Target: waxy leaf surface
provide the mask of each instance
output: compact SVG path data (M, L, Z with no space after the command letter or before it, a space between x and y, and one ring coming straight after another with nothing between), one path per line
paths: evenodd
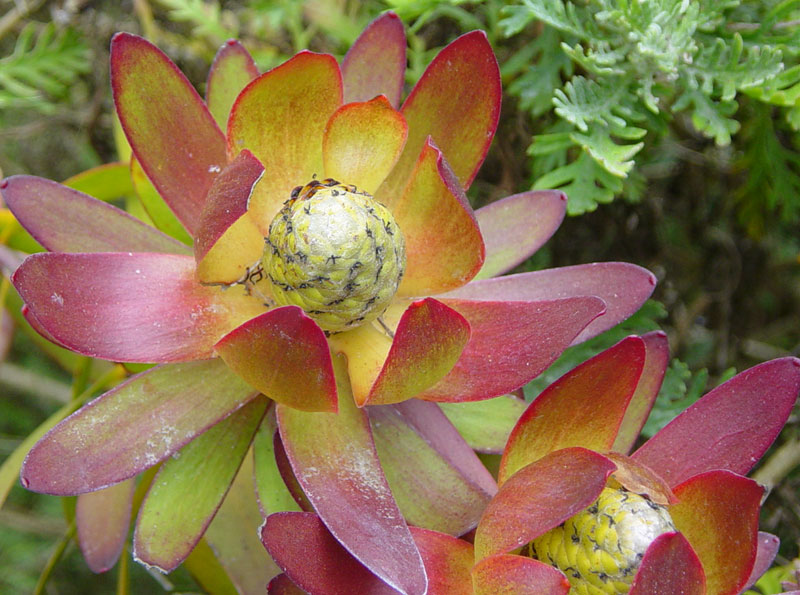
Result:
M110 252L121 251L189 254L189 249L185 245L134 218L122 210L55 182L32 176L11 176L0 188L3 200L26 230L47 249L54 252Z
M399 402L413 397L442 379L454 366L470 337L470 326L463 316L435 299L428 298L414 303L405 310L397 328L386 360L366 400L366 404L377 405Z
M400 296L416 296L439 293L464 285L475 275L483 264L485 252L478 224L464 192L438 148L427 139L407 185L396 196L380 193L375 197L386 204L392 212L405 238L407 263L406 270L398 291Z
M321 519L337 540L358 560L388 584L405 593L424 593L427 587L427 581L421 559L384 476L372 438L366 412L356 407L349 387L346 368L339 355L335 362L339 400L338 413L307 413L278 404L277 409L278 423L282 440L296 477Z
M476 561L491 555L510 552L538 537L590 505L597 498L615 467L613 463L597 453L581 448L572 447L553 452L523 468L505 482L487 508L479 524L475 537Z
M247 149L238 154L231 164L224 169L211 186L200 220L199 230L195 238L194 251L198 265L197 274L201 282L231 284L244 277L250 267L258 263L264 250L264 238L246 209L254 186L263 174L264 167Z
M501 83L497 62L484 32L473 31L458 38L443 49L430 64L404 103L401 110L409 125L409 136L403 155L381 191L387 196L396 195L402 190L429 136L445 156L461 186L468 188L484 159L495 133L499 117L501 97Z
M407 522L413 525L456 536L461 535L475 527L486 505L496 491L496 483L474 453L459 435L435 404L416 400L411 400L399 405L367 408L377 451L392 492Z
M545 389L520 418L511 435L502 460L499 478L500 484L523 467L553 451L572 446L578 446L597 451L609 450L613 444L627 407L635 391L645 363L646 353L644 342L638 337L629 337L570 371Z
M715 595L732 595L741 592L749 577L756 559L760 502L764 491L756 482L728 471L711 471L693 477L673 489L679 502L669 508L669 512L678 530L686 537L702 563L705 574L708 593Z
M133 151L148 176L173 211L190 232L196 230L207 192L217 174L227 161L224 135L201 98L186 78L165 54L143 38L127 33L118 33L111 41L111 84L118 116Z
M441 297L483 300L550 300L578 296L596 296L606 301L606 312L588 325L574 340L572 344L582 342L614 326L635 313L652 293L656 284L656 277L644 268L628 263L610 262L587 264L536 271L474 281Z
M646 349L646 357L636 390L629 403L612 448L616 452L627 453L632 449L648 417L660 389L669 361L669 346L666 334L662 331L656 331L646 334L641 337Z
M697 474L716 469L725 469L745 475L762 456L781 430L800 392L800 360L793 358L781 358L758 365L743 372L716 388L682 413L634 453L633 457L657 471L673 486Z
M478 562L472 570L472 575L475 595L508 595L528 593L538 595L566 595L569 591L569 583L563 573L553 567L533 559L516 555L500 554L487 557Z
M493 302L447 299L440 300L466 318L471 328L470 338L452 371L431 388L424 391L418 398L437 401L465 401L486 399L513 391L532 379L552 363L586 325L604 311L604 303L594 296L541 302Z
M253 59L239 41L231 39L225 42L219 49L209 70L206 87L206 100L208 108L221 130L226 130L230 111L237 96L248 83L258 76L259 72Z
M387 13L375 19L361 34L345 55L341 65L344 87L344 103L369 100L381 94L385 95L395 108L399 107L403 87L406 64L406 38L403 24L395 13Z
M88 567L95 573L105 572L115 565L122 551L128 536L128 531L130 523L132 499L135 488L135 481L130 479L98 491L80 495L77 499L75 513L75 520L80 548Z
M475 279L494 277L506 272L522 262L541 247L553 234L561 223L565 215L567 198L561 191L544 190L526 192L509 196L478 209L475 214L486 249L486 259Z
M167 572L174 570L188 555L202 535L216 512L238 470L269 401L262 397L253 400L196 438L172 457L164 462L156 475L139 512L134 540L134 555L138 560Z
M324 334L317 324L297 306L286 306L273 309L249 321L231 332L217 343L216 350L228 366L251 385L275 401L306 411L336 411L336 385L329 347Z
M631 588L630 595L706 595L705 578L701 562L685 537L679 533L666 533L657 537L648 548L643 558Z
M399 157L407 138L407 126L402 115L392 108L385 96L379 96L371 101L345 104L332 115L326 126L323 139L323 154L325 177L333 178L346 184L355 185L359 190L374 195L377 189L389 173Z
M99 489L129 478L154 465L177 451L196 436L252 399L257 393L228 369L221 360L211 360L157 367L135 376L91 402L55 427L29 452L22 469L21 479L24 486L34 491L58 495L75 495Z
M323 131L330 117L342 102L342 82L338 65L332 56L303 51L286 62L255 79L245 88L234 103L228 123L228 152L232 158L242 150L249 149L265 167L265 174L256 187L249 206L251 215L265 236L274 215L290 196L293 187L304 185L323 171L322 147Z
M292 581L306 591L312 593L362 593L396 595L397 591L382 581L354 558L331 534L316 514L301 512L284 512L270 515L261 530L262 542L273 558Z
M87 253L83 254L43 253L30 256L15 273L12 280L36 320L59 343L82 354L117 361L142 362L164 362L193 360L211 357L214 344L229 330L263 312L264 307L258 300L247 295L241 287L233 287L224 292L218 288L200 285L195 279L194 260L191 256L143 253Z
M253 457L248 453L218 511L206 531L204 539L214 551L217 559L242 595L263 595L265 584L281 571L263 548L257 529L264 521L254 497L253 486Z

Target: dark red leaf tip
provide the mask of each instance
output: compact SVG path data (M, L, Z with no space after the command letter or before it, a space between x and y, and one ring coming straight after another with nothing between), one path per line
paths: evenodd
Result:
M233 46L237 44L237 41L234 39L228 39L225 43L229 46Z
M4 180L0 181L0 189L3 189L7 187L8 185L8 180L6 179L2 179Z

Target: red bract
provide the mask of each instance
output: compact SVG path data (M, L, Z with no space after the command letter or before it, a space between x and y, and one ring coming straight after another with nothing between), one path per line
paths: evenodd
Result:
M631 455L626 455L650 410L667 365L667 344L662 332L638 337L629 337L568 373L542 393L521 416L508 441L499 472L499 491L486 508L475 533L474 544L432 531L412 531L428 572L430 593L568 593L570 586L565 574L550 565L520 554L520 549L587 508L607 485L625 488L667 508L678 532L664 532L647 546L629 593L640 595L684 593L740 594L768 568L778 549L778 539L756 528L763 489L745 476L780 432L800 391L800 359L781 358L751 368L709 392ZM329 586L347 578L309 562L319 548L324 548L326 569L346 563L347 552L326 535L326 529L312 514L287 512L269 516L261 540L287 575L281 579L320 593L337 592ZM366 580L363 568L354 580Z
M435 515L410 521L458 534L470 529L496 487L435 405L407 400L458 402L492 398L520 387L548 366L566 346L606 330L635 311L653 290L654 276L639 267L621 263L586 265L491 279L522 261L544 242L563 219L565 197L559 192L529 192L513 196L473 213L464 194L485 157L496 128L501 102L497 62L483 32L466 33L440 52L398 110L405 65L405 36L397 16L388 13L371 24L339 66L332 56L303 52L260 77L242 46L226 43L212 66L205 103L171 61L146 40L123 32L112 41L111 74L117 114L133 151L132 178L153 220L176 237L194 237L194 249L106 204L47 180L18 175L3 182L3 197L18 219L49 252L30 256L12 277L31 324L49 339L85 355L117 361L159 363L97 399L54 428L29 453L21 477L28 489L59 495L82 494L121 482L166 459L153 486L144 503L136 535L136 554L147 563L171 570L187 555L213 517L269 406L259 393L275 402L281 441L297 480L318 514L350 551L386 582L406 592L423 592L426 580L419 554L404 521L420 506L413 496L398 497L410 468L451 481L431 481L429 498L440 506ZM401 285L380 321L328 336L299 306L276 307L250 274L260 260L271 221L295 188L315 179L334 178L367 192L391 211L405 238L407 265ZM184 460L204 461L203 491ZM225 461L212 456L220 437L232 435ZM185 502L191 519L168 514L175 501ZM409 455L392 460L375 442ZM393 425L404 437L399 443L381 433ZM159 208L153 186L175 215ZM392 405L370 416L364 405ZM157 533L143 520L160 518Z

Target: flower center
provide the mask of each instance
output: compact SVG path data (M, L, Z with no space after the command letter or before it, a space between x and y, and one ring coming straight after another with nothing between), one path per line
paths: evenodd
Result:
M302 187L296 188L270 225L262 265L271 286L273 297L277 305L298 305L328 333L343 331L374 320L383 313L395 294L402 278L406 262L404 238L389 210L366 193L331 179L320 182L314 180Z
M628 592L647 548L654 539L663 533L677 531L666 508L652 502L642 496L626 490L606 487L592 506L569 519L565 523L533 541L530 545L531 556L556 567L565 573L571 585L570 595L582 595L621 594Z

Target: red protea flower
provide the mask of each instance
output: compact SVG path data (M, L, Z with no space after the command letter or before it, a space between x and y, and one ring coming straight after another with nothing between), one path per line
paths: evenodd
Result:
M170 571L186 557L213 517L265 416L275 420L290 465L312 506L357 556L388 582L410 592L423 592L426 574L403 517L416 502L409 495L398 509L373 442L391 418L408 431L406 441L440 435L427 462L419 452L390 464L399 468L444 466L461 482L462 492L447 497L470 502L468 515L444 505L431 526L459 531L473 526L495 487L433 402L484 400L519 388L550 364L565 347L608 328L635 311L653 290L654 276L637 266L619 263L589 265L490 279L516 265L548 238L563 217L565 196L557 192L531 192L513 196L473 213L465 196L494 136L500 110L500 78L495 58L483 32L466 33L440 52L400 107L405 65L405 34L397 17L388 13L371 24L340 64L330 55L303 52L261 76L240 44L225 44L211 68L206 103L165 55L144 39L123 32L112 41L111 76L117 113L133 151L132 174L153 219L176 236L194 238L190 247L104 203L52 182L24 175L2 181L2 196L19 221L49 252L31 255L12 276L30 323L49 339L82 354L115 361L158 363L87 405L49 432L31 451L22 470L22 483L31 490L60 495L84 494L114 485L162 462L139 515L134 550L141 561ZM445 481L433 482L431 500L453 489ZM175 218L151 200L154 190L166 201ZM120 501L129 502L132 484L118 488ZM390 405L370 415L365 405Z
M545 390L523 413L510 435L500 467L498 491L481 518L472 543L436 532L414 529L413 535L426 563L431 593L625 593L654 595L678 593L740 594L768 568L777 551L778 538L758 531L758 515L764 489L745 476L772 443L788 417L800 390L800 359L781 358L751 368L711 391L629 456L629 452L652 406L669 359L664 333L653 333L640 337L629 337L568 373ZM315 592L333 592L330 586L357 585L380 588L380 580L352 560L312 513L285 513L270 515L262 533L264 544L287 575L275 581L275 589L290 582ZM325 568L345 568L354 578L332 571L321 571Z

